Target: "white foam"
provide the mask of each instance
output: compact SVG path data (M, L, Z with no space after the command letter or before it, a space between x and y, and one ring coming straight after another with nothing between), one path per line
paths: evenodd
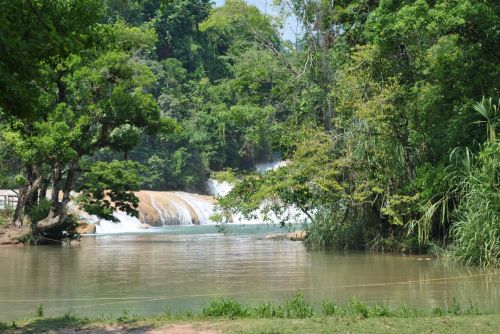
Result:
M108 221L110 220L100 219L95 216L89 216L90 219L85 219L89 222L93 222L96 226L96 234L103 234L124 233L139 232L143 232L152 227L148 225L141 223L138 218L131 216L126 213L122 211L115 211L113 214L114 217L118 219L118 222Z
M149 192L150 204L157 212L163 225L169 224L190 225L194 223L192 213L194 213L198 219L200 225L217 224L210 218L217 212L214 198L185 192ZM307 216L297 208L292 206L285 209L283 213L279 215L265 208L272 202L265 202L255 211L247 218L240 214L233 214L230 220L233 224L246 224L279 223L283 221L295 223L301 222L307 220ZM118 211L113 214L119 221L117 223L105 220L101 220L94 216L89 216L83 219L97 224L96 229L96 233L115 233L138 232L144 231L150 225L142 224L138 218L130 216L123 212ZM207 183L207 188L210 194L215 197L224 197L231 191L234 185L228 182L209 179ZM264 173L270 170L275 170L288 164L290 161L275 161L268 163L260 164L255 167L258 172ZM155 200L158 196L162 196L160 200Z
M207 189L209 194L216 197L222 197L227 195L232 189L234 185L228 182L224 181L220 181L213 179L209 179L207 182Z
M257 164L255 167L255 170L260 173L265 173L271 170L275 170L285 166L291 162L288 160L277 160L270 162Z

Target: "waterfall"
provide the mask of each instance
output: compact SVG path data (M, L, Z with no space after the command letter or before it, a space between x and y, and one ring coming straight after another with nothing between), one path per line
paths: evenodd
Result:
M282 167L287 165L290 161L291 160L278 160L274 161L265 163L262 163L255 165L255 170L260 173L264 173L271 170L275 170Z
M210 218L216 213L216 197L223 197L231 191L233 185L227 182L209 179L207 185L209 196L177 191L141 191L134 193L140 200L138 209L139 217L132 217L121 211L116 211L114 215L118 222L112 222L78 212L81 218L96 225L96 233L120 233L144 231L156 227L175 225L204 225L217 223ZM297 208L289 207L281 217L271 213L265 214L264 205L260 209L255 211L250 219L238 214L232 216L231 222L237 224L256 224L264 222L277 223L287 218L296 222L305 220L305 215ZM276 161L257 165L255 170L262 173L285 166L289 161Z
M100 234L105 233L120 233L144 231L156 227L175 225L197 225L216 224L210 218L214 213L214 209L215 201L214 197L183 192L178 192L168 191L164 192L158 191L139 191L134 194L140 199L138 210L139 212L139 218L133 217L121 211L116 211L113 215L117 218L118 222L114 222L107 220L97 218L78 211L81 219L96 224L96 233Z
M207 189L209 194L216 197L221 197L225 196L232 190L233 186L231 183L224 181L220 181L213 179L209 179L207 182Z
M145 231L150 228L150 226L142 223L138 218L131 216L122 211L117 211L113 213L114 217L118 219L118 222L114 222L107 220L102 219L98 219L94 215L93 219L96 223L96 234L118 233L122 233L141 232Z
M296 222L306 221L307 217L301 210L293 206L286 208L282 214L278 215L273 212L266 212L265 207L267 203L263 203L257 210L252 213L252 218L245 217L240 214L233 214L231 221L235 224L257 224L265 222L272 223L279 223L285 220ZM217 197L222 197L228 194L234 186L230 183L225 181L220 181L213 179L209 179L207 183L207 188L210 195ZM254 169L259 173L264 174L269 171L277 169L287 165L291 161L287 160L277 160L270 162L257 164Z

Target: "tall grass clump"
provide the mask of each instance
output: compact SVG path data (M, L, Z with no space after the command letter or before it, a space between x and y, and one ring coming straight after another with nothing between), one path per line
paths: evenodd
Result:
M217 298L211 300L208 306L205 307L202 312L204 316L215 317L240 318L249 316L249 312L248 308L239 303L232 298Z
M38 304L35 310L35 316L40 318L45 316L43 315L45 314L43 304L39 304L39 306Z
M9 326L5 323L1 321L0 322L0 329L7 329L8 327Z
M247 305L243 305L231 298L218 298L211 300L209 304L204 308L202 312L204 316L211 317L242 318L250 317L259 318L308 318L315 315L313 305L305 301L304 297L301 292L297 292L291 299L280 305L274 305L270 303L265 303L254 306Z
M449 252L456 259L470 265L477 265L485 267L500 266L500 142L495 142L487 144L479 155L477 161L470 167L462 181L463 197L455 211L456 221L451 228L451 235L454 240Z
M278 307L277 316L285 318L306 318L314 316L314 309L312 305L305 301L304 297L299 290L292 298L292 299L281 306Z

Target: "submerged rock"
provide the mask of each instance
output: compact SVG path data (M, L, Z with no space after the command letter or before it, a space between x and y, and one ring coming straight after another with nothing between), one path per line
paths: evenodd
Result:
M268 235L267 234L266 239L275 240L283 240L300 241L304 241L306 237L307 233L304 231L295 231L295 232L276 234Z

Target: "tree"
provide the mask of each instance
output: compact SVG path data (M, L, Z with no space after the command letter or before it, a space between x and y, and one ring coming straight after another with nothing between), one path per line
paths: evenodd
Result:
M199 22L203 21L208 15L211 5L209 0L171 0L162 2L155 20L155 27L159 40L157 47L158 56L160 60L168 58L176 58L181 61L188 70L193 71L203 63L204 51L204 37L200 32L198 26Z
M84 182L78 189L83 193L78 197L77 201L86 212L108 220L117 221L113 214L114 210L121 210L132 216L138 216L137 208L139 203L138 198L134 195L133 191L139 191L141 182L143 182L144 166L136 162L130 161L120 161L114 160L110 163L98 162L92 165L83 175Z
M124 152L124 159L127 160L128 158L128 152L132 149L139 143L141 131L137 128L127 123L123 125L112 130L110 134L110 147L115 150Z
M41 233L57 227L67 221L67 205L81 166L82 159L93 156L99 149L110 146L127 152L137 143L138 131L142 129L148 133L154 133L169 128L169 122L161 120L158 106L152 95L148 91L152 90L155 79L154 73L137 57L136 48L127 43L116 43L116 39L131 41L130 34L120 34L119 29L129 29L120 23L115 26L112 38L103 31L103 41L114 40L111 45L93 49L88 52L70 56L59 64L58 68L64 68L63 74L54 76L56 81L52 83L56 90L47 92L44 97L46 116L38 121L14 123L2 136L10 143L14 153L26 167L27 182L21 191L19 202L14 218L14 222L21 222L23 213L29 212L31 203L37 198L38 191L43 180L50 180L52 186L51 207L47 218L34 227ZM136 205L135 201L124 200L124 192L137 189L136 183L130 182L128 186L122 185L119 190L111 189L119 194L110 198L122 201L117 207L125 208ZM89 202L94 208L99 203L110 208L108 203L98 198ZM95 191L87 187L82 187L82 191L97 196ZM93 176L98 170L90 168L91 173L83 173L84 178ZM132 165L124 165L129 173L133 174ZM106 171L104 162L97 166ZM121 166L117 163L111 164L115 169ZM116 183L108 182L104 185L116 186ZM108 217L108 211L104 210L103 213ZM87 200L93 196L87 195Z
M0 107L8 114L25 117L34 114L40 97L43 93L45 79L44 72L47 67L54 68L60 60L69 56L70 54L89 47L92 42L93 30L100 17L100 0L46 0L38 1L14 0L0 2Z

